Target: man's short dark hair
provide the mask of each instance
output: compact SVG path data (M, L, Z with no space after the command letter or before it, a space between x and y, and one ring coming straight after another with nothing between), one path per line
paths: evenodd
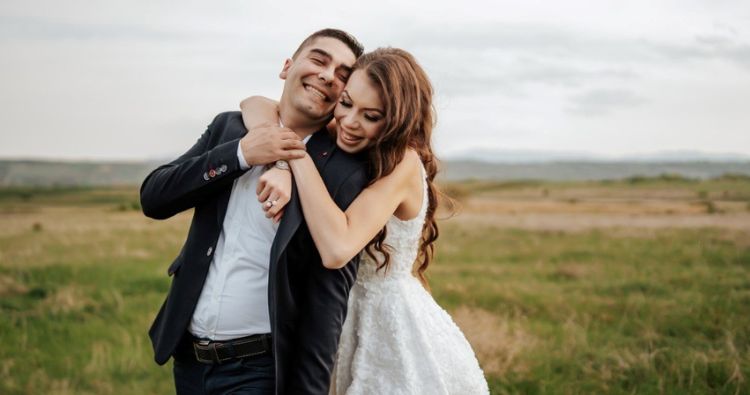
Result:
M304 40L293 54L293 58L296 58L299 53L307 46L311 44L316 39L322 37L327 37L339 40L345 44L354 54L357 59L363 54L364 50L363 46L353 36L348 33L338 29L326 28L313 33Z

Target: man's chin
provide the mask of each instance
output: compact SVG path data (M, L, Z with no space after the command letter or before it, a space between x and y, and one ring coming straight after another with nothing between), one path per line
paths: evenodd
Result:
M329 108L324 108L316 106L305 106L304 113L311 119L317 120L327 123L332 118L333 114L333 105Z

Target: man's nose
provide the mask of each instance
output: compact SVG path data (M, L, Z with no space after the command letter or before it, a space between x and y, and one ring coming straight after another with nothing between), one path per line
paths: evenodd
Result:
M319 78L323 81L328 84L332 83L334 79L335 71L332 67L325 67L319 74Z

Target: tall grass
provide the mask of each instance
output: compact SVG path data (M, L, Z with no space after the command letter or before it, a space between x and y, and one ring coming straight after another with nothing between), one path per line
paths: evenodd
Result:
M509 357L507 349L512 349L513 364L507 367L486 369L495 393L669 393L673 394L748 393L748 375L750 371L750 247L737 245L720 230L663 230L640 234L617 230L574 233L513 230L452 224L446 224L439 254L430 276L436 298L445 306L452 309L469 308L486 315L492 313L496 321L478 329L465 326L483 326L483 322L466 320L464 327L470 337L475 332L495 332L497 343L519 342L520 352L507 343L492 355L483 355L482 348L491 348L494 342L486 339L474 343L484 367L495 366L497 361ZM507 326L515 328L509 336Z
M686 229L643 229L621 228L581 230L574 232L516 229L456 219L443 220L437 258L428 272L433 294L461 326L475 350L495 394L579 394L583 393L644 394L750 394L750 235L745 230L714 228ZM165 222L147 220L137 211L119 209L138 199L136 189L64 191L57 203L53 195L32 192L32 198L9 192L0 202L0 345L0 394L173 394L170 366L156 366L146 332L170 285L165 270L183 241L189 221L189 213ZM695 199L695 190L707 190L711 196L724 187L686 185L693 191L685 199ZM558 195L562 184L534 184L529 187L549 189L550 196ZM493 192L498 188L484 185L480 191ZM464 197L477 193L467 186ZM601 189L623 187L600 185Z

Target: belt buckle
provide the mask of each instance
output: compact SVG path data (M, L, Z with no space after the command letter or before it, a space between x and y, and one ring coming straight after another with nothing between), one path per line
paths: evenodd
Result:
M222 361L218 354L217 350L216 343L209 340L200 340L193 343L194 347L194 351L197 361L204 363L212 363L221 364ZM212 359L205 359L200 356L197 350L202 348L205 347L205 350L214 352L211 354Z

